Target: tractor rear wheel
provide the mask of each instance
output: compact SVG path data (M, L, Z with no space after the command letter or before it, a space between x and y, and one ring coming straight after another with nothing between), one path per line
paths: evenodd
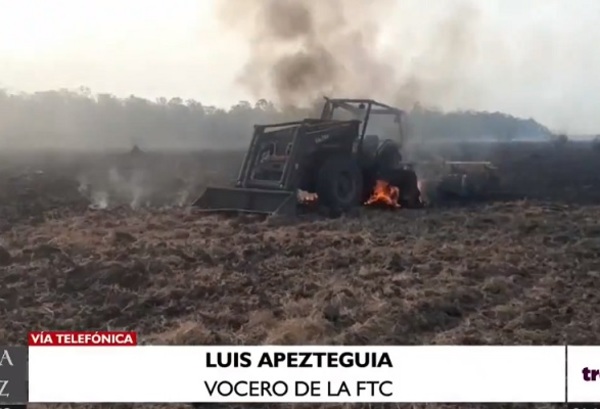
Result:
M411 208L419 208L423 206L423 203L421 199L421 193L419 189L417 174L411 169L394 169L383 173L380 175L383 180L385 180L392 185L398 187L400 190L400 203L402 207Z
M351 155L334 155L325 160L318 171L316 185L316 192L321 203L330 209L335 212L346 212L359 205L363 195L363 177L362 172L356 160Z

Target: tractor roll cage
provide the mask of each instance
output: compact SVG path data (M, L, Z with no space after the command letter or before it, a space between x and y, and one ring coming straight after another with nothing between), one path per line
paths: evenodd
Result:
M299 121L293 121L281 123L265 125L255 125L255 127L264 130L268 128L275 128L314 123L321 123L325 121L338 122L333 117L336 109L341 109L351 113L362 122L362 129L359 135L359 142L361 145L365 135L371 115L392 115L399 128L399 142L402 144L405 135L404 120L405 111L371 99L359 99L331 98L324 96L326 102L323 107L321 114L320 119L306 119Z
M350 112L362 122L362 129L359 135L359 152L362 148L363 142L371 115L389 115L394 116L394 120L398 125L398 142L402 147L406 133L404 117L405 111L371 99L344 99L329 98L325 96L324 98L326 102L323 107L321 115L321 120L333 120L334 113L336 109L341 109Z

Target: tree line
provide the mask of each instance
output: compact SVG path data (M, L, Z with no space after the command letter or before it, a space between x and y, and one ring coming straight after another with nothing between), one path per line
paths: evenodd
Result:
M32 93L13 94L0 89L0 147L17 148L37 147L42 148L59 148L70 147L79 149L92 148L129 149L135 145L148 149L242 149L246 147L252 134L254 124L263 124L302 118L315 113L298 108L279 109L272 103L262 98L255 102L241 101L227 109L203 104L195 100L183 100L179 98L159 98L154 101L134 96L119 98L110 94L94 94L88 89L83 88L76 90L56 90ZM552 134L547 128L532 119L523 119L500 113L464 111L446 113L417 106L406 112L411 136L423 139L492 138L496 140L509 140L517 138L547 138Z

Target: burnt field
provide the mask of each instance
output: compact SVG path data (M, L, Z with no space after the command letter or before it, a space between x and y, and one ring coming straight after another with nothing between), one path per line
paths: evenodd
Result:
M235 177L242 154L236 153L147 154L133 159L124 155L62 154L8 155L0 161L0 343L25 344L28 330L128 329L138 331L144 343L160 344L595 344L600 330L600 297L596 290L600 274L600 154L588 144L572 142L560 147L547 144L468 145L436 150L448 159L491 160L498 166L511 200L415 210L382 211L364 208L359 216L330 220L313 215L295 220L200 215L187 206L208 183L224 183Z

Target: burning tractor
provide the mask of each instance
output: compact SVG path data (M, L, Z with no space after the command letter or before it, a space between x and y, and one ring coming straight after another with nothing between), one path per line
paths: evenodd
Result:
M403 162L402 147L406 133L405 128L404 111L369 99L332 99L326 97L320 118L267 125L256 125L251 143L233 187L208 187L202 196L194 202L193 206L212 211L228 211L270 214L296 214L301 208L323 208L335 213L344 213L363 205L380 205L388 207L420 208L423 204L417 176L411 164Z

